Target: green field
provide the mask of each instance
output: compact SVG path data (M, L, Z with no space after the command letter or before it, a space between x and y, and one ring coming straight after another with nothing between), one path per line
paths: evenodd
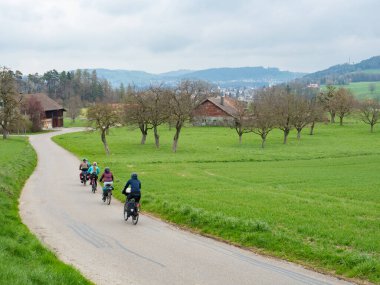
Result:
M376 82L357 82L351 83L347 85L336 85L337 88L343 87L351 90L357 99L363 100L364 99L375 98L379 98L380 100L380 82L378 81ZM375 90L371 93L369 89L369 84L374 84L375 86ZM326 88L322 85L322 89Z
M178 153L172 153L170 149L173 132L164 127L160 128L162 149L155 149L151 132L145 145L140 145L140 131L125 128L113 129L108 137L111 153L110 157L106 158L98 133L75 133L54 137L55 141L81 157L87 157L92 161L97 161L101 167L110 166L117 180L115 194L121 199L120 191L132 171L138 172L143 186L142 208L173 222L190 227L204 234L210 234L261 252L294 261L323 271L380 283L380 129L370 134L368 125L351 122L345 126L329 125L319 125L314 136L307 135L305 130L300 142L296 141L296 133L291 133L288 145L282 145L282 133L276 130L269 134L266 149L261 149L259 137L249 133L243 136L243 142L240 146L235 131L227 128L185 128L180 138Z
M88 127L89 124L87 118L86 119L87 112L87 108L83 108L80 110L80 114L73 123L72 119L68 117L67 113L64 113L64 126L65 128L76 127Z
M18 211L18 199L23 185L28 177L32 172L36 164L36 156L32 148L27 142L27 138L17 138L13 137L6 140L0 140L0 217L0 284L74 284L92 284L81 276L80 273L73 268L59 261L56 256L41 245L37 238L33 236L21 221Z
M88 127L88 120L83 118L77 118L73 123L72 120L69 118L65 117L64 120L64 126L65 128L76 127Z

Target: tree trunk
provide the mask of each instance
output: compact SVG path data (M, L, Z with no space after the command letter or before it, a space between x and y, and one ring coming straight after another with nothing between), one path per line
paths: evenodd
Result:
M9 133L8 132L4 127L2 130L3 138L4 140L8 138Z
M261 147L264 148L265 146L266 138L267 134L265 133L261 135L262 141Z
M239 144L243 143L242 142L242 133L237 134L239 135Z
M144 145L146 141L147 133L142 133L141 144Z
M301 133L302 129L297 129L297 140L300 140L301 136Z
M110 154L109 148L106 140L106 130L102 130L101 135L101 139L103 143L107 156L111 155Z
M159 140L159 136L157 128L157 126L154 126L154 130L155 144L158 149L160 146Z
M287 143L287 139L290 131L289 129L285 129L283 130L284 134L284 139L283 143L286 144Z
M181 123L177 122L176 126L176 130L173 140L172 151L175 152L176 152L177 148L178 142L179 137L182 126L182 124Z
M330 112L331 118L330 122L333 123L335 123L335 112Z
M315 121L313 121L310 128L310 133L308 134L313 135L314 135L314 133Z
M373 133L374 124L369 125L371 126L371 133Z
M343 126L343 116L338 117L340 118L340 126Z
M139 128L142 134L141 143L143 145L145 144L148 130L147 129L147 125L145 124L139 124Z

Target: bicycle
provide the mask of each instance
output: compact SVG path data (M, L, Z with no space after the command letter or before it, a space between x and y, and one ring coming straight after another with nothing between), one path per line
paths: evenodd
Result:
M113 186L109 185L107 185L106 187L105 185L105 190L103 190L103 202L104 202L108 205L110 205L112 197L112 190L114 189Z
M81 170L83 171L80 174L80 178L81 182L85 187L87 182L90 179L89 174L85 171Z
M95 175L92 175L91 178L92 192L95 193L97 189L97 180Z
M138 222L139 218L139 214L140 210L139 207L139 203L135 202L135 200L133 197L130 201L126 201L126 202L124 206L124 220L127 221L129 217L132 217L132 222L135 226Z

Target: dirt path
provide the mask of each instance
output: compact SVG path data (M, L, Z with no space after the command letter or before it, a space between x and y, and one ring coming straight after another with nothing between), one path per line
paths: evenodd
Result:
M208 284L229 284L293 284L349 284L343 281L304 269L300 266L263 257L229 245L183 231L158 220L142 215L137 226L123 220L123 204L113 199L110 206L104 205L99 192L92 194L89 186L84 187L79 183L78 159L74 156L51 141L51 137L58 133L48 133L29 137L38 155L38 166L26 184L20 200L20 209L23 222L64 261L74 265L86 276L97 284L166 284ZM68 132L73 130L65 130L61 132Z

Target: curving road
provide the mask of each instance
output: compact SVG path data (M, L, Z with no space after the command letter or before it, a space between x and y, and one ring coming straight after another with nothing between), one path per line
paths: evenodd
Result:
M123 204L114 199L109 207L101 201L100 193L92 194L88 185L84 187L79 183L78 172L79 161L76 157L52 142L50 138L58 133L48 133L29 137L38 155L38 166L25 186L20 201L20 209L23 222L49 247L65 262L72 264L91 280L97 284L166 284L208 284L241 284L311 284L315 285L330 284L350 284L344 281L307 270L297 265L268 258L207 238L183 231L156 219L141 215L137 226L132 225L130 221L124 222L122 214ZM64 130L59 133L69 132L74 130Z

